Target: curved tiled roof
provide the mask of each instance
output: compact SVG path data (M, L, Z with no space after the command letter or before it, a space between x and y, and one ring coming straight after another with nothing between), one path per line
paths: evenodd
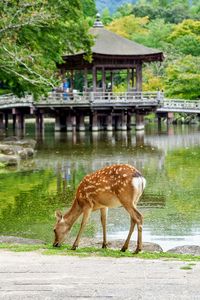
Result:
M94 27L90 29L90 33L95 36L95 43L93 47L92 48L92 52L98 54L104 55L129 56L134 56L158 54L162 54L162 51L155 49L147 47L122 37L110 31L109 31L102 27Z

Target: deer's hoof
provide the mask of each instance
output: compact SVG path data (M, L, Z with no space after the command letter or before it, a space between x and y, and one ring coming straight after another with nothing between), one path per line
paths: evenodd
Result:
M133 254L137 254L142 251L142 249L136 248L136 249L133 253Z
M120 251L122 252L126 252L127 248L123 246Z
M72 250L76 250L77 248L76 244L75 246L74 244L71 249Z

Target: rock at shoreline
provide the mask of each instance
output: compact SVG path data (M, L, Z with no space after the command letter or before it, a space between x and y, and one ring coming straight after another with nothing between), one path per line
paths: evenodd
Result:
M19 157L15 155L5 155L0 153L0 163L1 163L6 166L15 166L17 165L19 161Z
M34 149L36 145L36 141L32 139L18 139L15 137L8 137L3 140L3 144L9 145L13 145L20 146L24 148L32 148Z
M0 144L0 162L4 164L6 166L12 166L17 165L21 158L22 159L27 159L33 157L34 153L34 149L36 144L36 141L31 139L20 140L15 137L11 137L3 140Z
M200 246L194 245L185 245L183 246L179 246L171 249L167 251L168 253L183 254L187 254L196 256L200 256Z
M41 245L46 243L45 242L41 240L30 239L28 238L24 238L12 236L0 236L0 243L18 244L22 244L33 245L37 244Z

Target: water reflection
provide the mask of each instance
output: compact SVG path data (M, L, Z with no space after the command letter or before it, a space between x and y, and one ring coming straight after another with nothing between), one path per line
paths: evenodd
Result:
M166 249L184 243L198 244L200 228L200 201L199 196L200 192L199 181L200 155L200 133L197 127L177 127L169 126L160 128L150 125L146 128L145 136L143 132L97 132L93 133L81 132L55 133L53 138L53 133L50 128L44 133L37 135L29 124L28 136L37 139L37 152L34 158L34 162L27 172L22 163L18 172L0 174L0 234L5 234L32 237L51 241L52 237L51 229L54 222L54 210L58 208L66 209L72 201L77 185L85 174L109 164L118 163L131 163L141 170L147 180L148 184L144 194L139 204L139 208L145 216L144 231L144 240L158 242ZM109 238L125 238L129 225L129 218L122 208L109 210L108 229ZM96 235L100 235L101 229L98 212L92 216L91 223Z

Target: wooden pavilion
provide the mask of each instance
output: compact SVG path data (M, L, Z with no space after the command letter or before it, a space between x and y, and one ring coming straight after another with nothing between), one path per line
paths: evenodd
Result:
M84 59L85 52L79 52L72 55L64 55L64 64L60 65L60 69L63 75L68 71L70 71L71 88L74 89L74 71L78 70L83 72L84 76L84 80L83 91L106 92L106 90L112 91L113 85L113 74L122 70L127 70L127 91L134 91L138 92L142 91L142 67L143 63L148 63L156 61L163 61L163 53L155 49L149 48L129 40L105 29L98 14L96 21L90 31L90 32L95 38L94 46L92 48L92 62L90 63ZM88 85L88 74L92 74L92 84Z

